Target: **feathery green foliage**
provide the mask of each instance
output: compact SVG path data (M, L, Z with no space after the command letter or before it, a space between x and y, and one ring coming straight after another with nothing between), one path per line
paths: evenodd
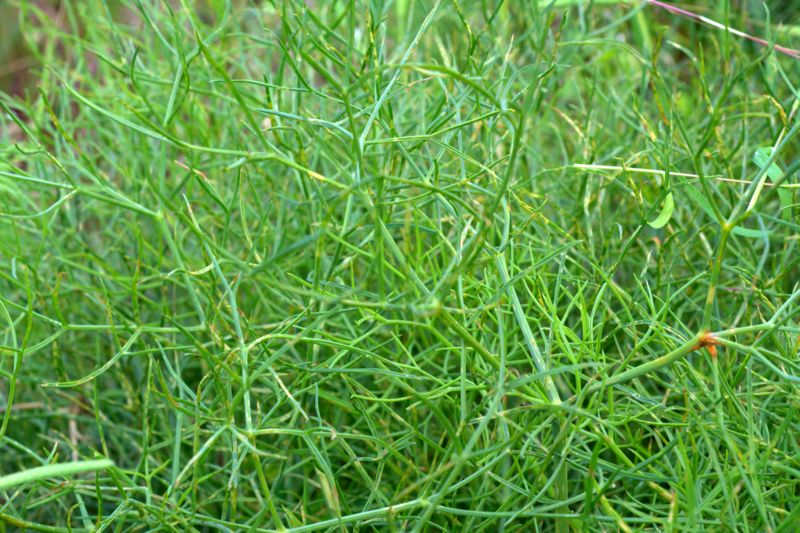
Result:
M16 476L0 490L0 525L44 531L375 531L795 530L800 524L800 409L798 204L800 61L753 42L639 2L456 0L245 1L61 0L57 17L34 0L17 0L19 31L39 72L27 93L0 97L0 476ZM769 14L759 2L711 2L701 15L791 47L798 39L797 1Z

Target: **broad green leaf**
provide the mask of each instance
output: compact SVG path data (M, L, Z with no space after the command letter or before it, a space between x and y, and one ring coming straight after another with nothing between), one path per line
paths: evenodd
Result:
M703 194L693 187L689 185L684 188L684 190L691 200L697 203L700 207L710 218L715 219L714 213L710 203ZM736 235L748 238L764 238L770 236L772 232L765 230L757 230L741 227L734 227L732 233Z
M781 208L781 217L786 220L791 220L793 197L792 191L785 188L779 188L778 192ZM761 147L756 150L752 161L761 169L764 169L768 161L772 154L772 147ZM782 179L784 172L774 161L767 169L767 174L773 183L777 183Z
M661 228L669 222L674 211L675 206L673 196L671 192L667 194L667 195L661 211L657 218L647 223L652 227L656 229Z

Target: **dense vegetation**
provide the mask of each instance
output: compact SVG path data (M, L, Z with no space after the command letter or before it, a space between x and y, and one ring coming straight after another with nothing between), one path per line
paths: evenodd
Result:
M506 0L194 1L16 1L15 23L29 83L5 84L0 120L0 520L9 530L86 531L544 530L793 531L800 527L800 326L798 94L800 23L798 2L721 1L689 6L694 18L651 2ZM724 24L765 40L762 44L725 29Z

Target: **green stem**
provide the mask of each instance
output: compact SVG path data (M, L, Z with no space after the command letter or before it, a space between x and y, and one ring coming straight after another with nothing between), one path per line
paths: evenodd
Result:
M663 356L615 375L606 380L594 383L587 388L587 393L591 393L596 392L606 387L623 383L658 370L674 363L681 359L686 355L694 350L705 334L701 332L698 333L689 340L677 348Z

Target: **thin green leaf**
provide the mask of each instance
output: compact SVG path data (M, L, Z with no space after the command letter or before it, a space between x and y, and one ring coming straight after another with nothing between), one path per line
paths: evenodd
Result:
M61 478L92 471L103 470L110 468L114 466L114 462L109 459L103 459L99 460L93 460L64 463L51 464L33 468L12 474L0 477L0 490L5 490L23 484L50 478Z
M657 218L647 223L653 228L658 229L664 227L668 223L671 218L675 208L673 195L670 191L667 195L661 211Z

